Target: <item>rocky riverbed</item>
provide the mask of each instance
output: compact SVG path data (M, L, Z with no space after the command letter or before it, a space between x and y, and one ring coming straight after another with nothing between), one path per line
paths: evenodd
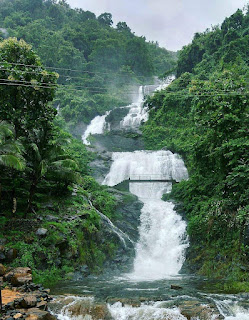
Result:
M32 283L32 271L29 267L23 268L22 267L16 268L6 268L4 265L0 264L0 285L2 289L2 310L0 311L1 319L6 320L24 319L31 320L53 320L57 318L48 311L48 303L52 298L49 296L50 290L45 288L41 285Z

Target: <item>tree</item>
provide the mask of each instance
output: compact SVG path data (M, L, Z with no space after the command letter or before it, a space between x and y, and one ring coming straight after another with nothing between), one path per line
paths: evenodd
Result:
M22 40L19 41L15 38L10 38L0 43L0 78L2 79L0 85L0 118L7 121L13 125L15 130L15 134L17 138L21 136L27 137L30 130L51 125L56 114L56 110L48 104L54 97L56 86L57 74L46 71L43 67L39 58L34 52L30 46Z
M53 120L56 114L55 109L47 103L53 99L56 86L55 86L57 75L46 71L42 66L39 57L33 51L30 46L26 44L23 40L19 41L13 37L0 43L0 76L1 80L0 89L0 118L10 123L13 128L13 134L16 140L21 139L26 150L25 155L27 162L27 170L32 173L34 166L35 159L29 156L28 150L33 141L30 139L38 129L47 133L51 132L53 125ZM15 177L12 177L11 182L13 186L12 194L13 200L15 197ZM50 142L45 141L43 148Z
M99 22L103 25L107 26L111 26L113 23L112 18L112 14L110 13L104 13L102 14L97 18Z
M127 22L118 22L116 27L118 32L122 32L131 33L131 30L126 23Z
M18 170L23 170L25 167L25 162L23 156L22 158L23 147L21 143L19 141L15 140L14 135L15 135L13 127L8 123L4 121L0 121L0 165L1 165Z
M26 163L22 155L23 151L23 147L21 143L14 138L15 134L13 127L5 121L0 121L0 168L2 167L14 169L22 172L25 168ZM13 196L13 203L12 214L14 214L16 210L16 200ZM1 200L2 188L1 181L3 170L1 170L0 181L0 203L1 205Z
M77 173L78 167L77 163L66 153L66 148L70 141L70 140L59 136L57 130L38 130L32 132L32 136L30 138L31 143L28 147L28 154L31 161L30 168L31 169L29 177L31 182L30 185L26 214L33 210L33 200L38 184L47 174L50 175L50 179L55 179L57 182L62 180L66 185L72 182L76 182L80 179Z

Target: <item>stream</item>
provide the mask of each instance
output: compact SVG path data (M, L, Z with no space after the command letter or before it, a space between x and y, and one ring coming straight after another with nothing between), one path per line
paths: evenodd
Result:
M245 294L232 295L215 292L215 283L205 278L187 274L181 272L185 259L185 252L189 244L186 232L187 222L175 211L173 202L161 200L162 195L171 191L172 184L188 178L188 173L183 161L180 156L168 150L152 151L145 150L123 151L121 142L118 152L112 152L110 169L102 178L102 183L110 187L114 187L128 180L129 192L135 195L143 204L141 211L138 241L135 245L135 256L132 269L127 273L122 273L118 275L106 274L97 277L91 276L81 279L62 282L52 292L56 298L51 304L51 310L61 320L93 320L97 319L136 320L214 320L218 319L235 320L242 320L249 319L249 295ZM155 86L141 86L134 102L125 108L126 113L118 124L119 130L137 132L141 123L148 120L148 111L143 106L145 96L163 88L170 84L173 78L169 78L165 83ZM83 142L88 145L92 144L92 137L104 135L113 130L111 124L107 120L113 111L109 111L104 115L95 117L91 122L82 136ZM123 233L121 235L123 241L128 241Z

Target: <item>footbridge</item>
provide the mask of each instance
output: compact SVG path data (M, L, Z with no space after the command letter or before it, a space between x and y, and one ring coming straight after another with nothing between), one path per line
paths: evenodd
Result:
M165 182L174 183L172 184L179 182L175 180L168 176L161 175L157 174L133 174L128 178L129 182Z

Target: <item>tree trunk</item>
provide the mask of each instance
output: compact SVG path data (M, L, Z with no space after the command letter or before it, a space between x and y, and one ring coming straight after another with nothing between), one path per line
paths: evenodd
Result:
M33 200L35 193L37 185L38 182L36 178L35 178L32 183L30 187L28 201L28 203L26 211L24 218L26 219L28 214L28 213L32 212Z
M12 193L12 218L14 218L16 213L17 208L17 204L16 195L15 189L13 186Z

